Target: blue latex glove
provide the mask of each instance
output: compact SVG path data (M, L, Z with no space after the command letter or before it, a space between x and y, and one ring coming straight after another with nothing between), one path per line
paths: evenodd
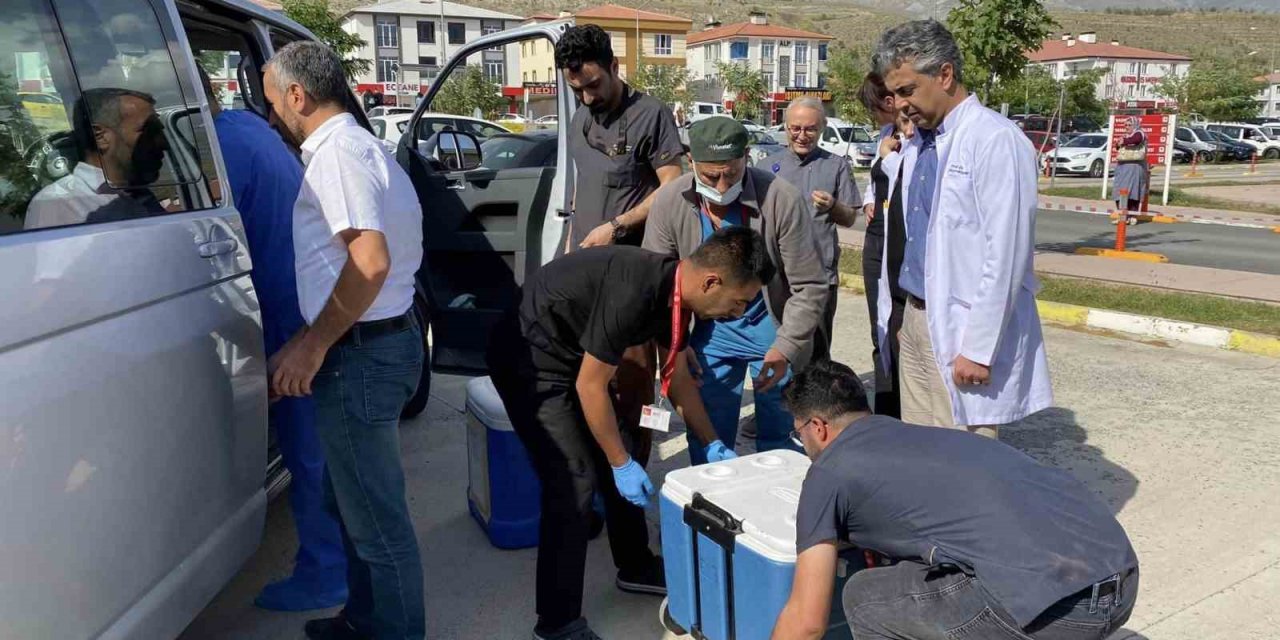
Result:
M633 459L629 459L627 463L620 467L612 467L616 486L620 494L626 499L632 503L643 508L647 505L649 496L653 495L655 491L646 471Z
M728 448L719 440L715 440L706 447L706 457L708 462L714 463L737 458L738 456L733 450Z

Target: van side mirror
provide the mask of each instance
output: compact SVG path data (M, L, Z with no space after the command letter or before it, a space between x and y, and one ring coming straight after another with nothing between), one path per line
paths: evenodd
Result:
M482 165L482 153L478 139L474 134L452 130L446 130L434 134L420 145L419 150L432 159L445 171L453 172L474 170Z

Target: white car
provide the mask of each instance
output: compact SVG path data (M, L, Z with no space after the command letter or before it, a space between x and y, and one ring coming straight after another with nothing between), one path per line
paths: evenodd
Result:
M693 102L686 123L691 124L710 117L728 115L723 105L717 103L703 102Z
M739 121L748 132L754 133L758 132L763 133L767 132L766 128L750 120L743 119Z
M857 145L861 143L869 143L874 141L869 132L864 128L836 118L829 118L825 129L819 137L819 147L835 155L848 158L852 163L858 152Z
M558 126L558 115L553 114L549 115L543 116L534 120L534 124L542 126Z
M515 113L504 113L497 118L497 122L504 123L510 123L527 124L531 121L522 115Z
M474 118L443 113L429 113L423 113L419 126L418 142L428 139L434 134L447 129L451 129L472 134L482 141L497 134L512 133L509 129L498 124ZM390 152L394 153L413 114L409 113L375 117L369 119L375 135Z
M369 110L367 114L370 117L377 117L402 114L412 114L415 109L408 107L382 106L378 106Z
M1212 131L1217 131L1232 139L1251 145L1256 149L1259 156L1269 159L1280 159L1280 141L1273 139L1261 128L1255 125L1239 123L1209 123L1206 128Z
M1106 163L1106 150L1108 135L1103 133L1089 133L1079 135L1069 139L1061 146L1046 153L1044 161L1048 167L1056 166L1056 174L1079 174L1101 179Z

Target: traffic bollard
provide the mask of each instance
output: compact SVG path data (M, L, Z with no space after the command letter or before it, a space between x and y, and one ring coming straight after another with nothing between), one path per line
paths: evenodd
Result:
M1116 232L1115 251L1126 251L1126 238L1128 222L1128 201L1129 189L1121 189L1120 193L1121 209L1117 212L1118 216L1116 227Z
M1256 171L1258 156L1256 151L1251 154L1250 165L1249 170L1242 175L1255 175Z

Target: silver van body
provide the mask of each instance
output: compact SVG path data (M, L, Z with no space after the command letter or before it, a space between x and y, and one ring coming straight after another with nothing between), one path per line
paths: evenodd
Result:
M0 202L20 201L0 225L0 520L0 636L18 638L170 638L176 636L240 568L260 542L267 506L267 379L258 303L249 274L252 267L243 225L226 185L226 175L186 32L198 23L244 38L260 66L281 40L313 37L298 24L242 0L20 0L0 17L0 86L0 133ZM54 158L58 144L69 144L77 106L74 94L103 85L108 70L127 88L138 88L148 74L167 91L151 94L167 141L165 168L172 184L153 193L165 211L110 221L39 227L22 187L43 194L74 173L75 154ZM2 102L14 90L56 96L52 111ZM30 147L32 130L48 135ZM54 125L32 129L41 116Z

